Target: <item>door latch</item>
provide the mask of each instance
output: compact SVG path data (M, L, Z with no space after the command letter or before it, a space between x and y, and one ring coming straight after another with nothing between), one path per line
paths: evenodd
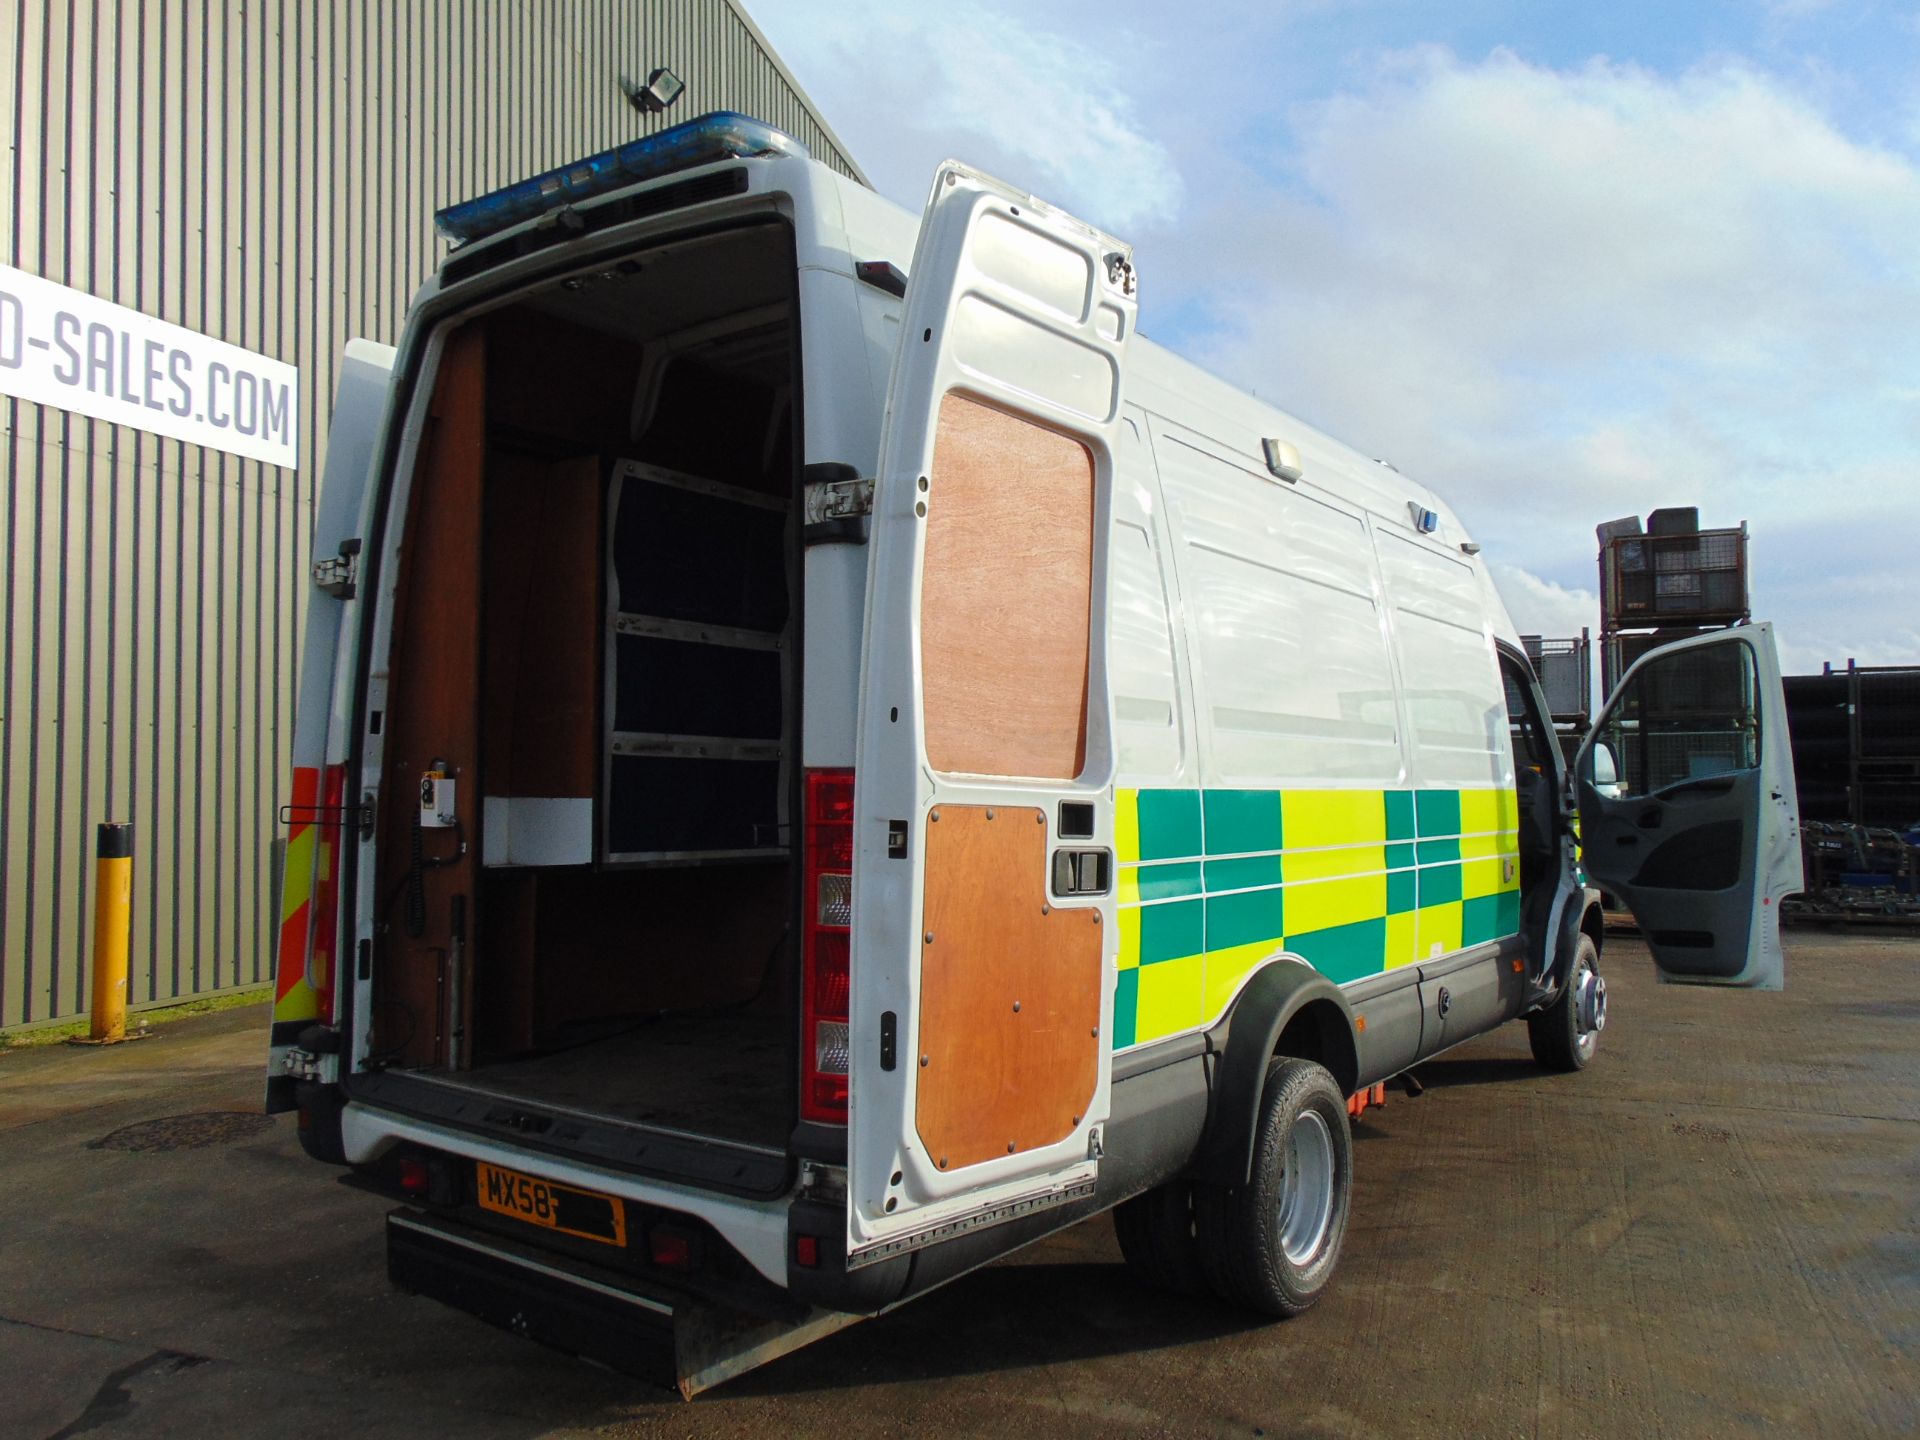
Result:
M1052 870L1052 891L1058 897L1106 895L1111 885L1111 852L1106 849L1062 849L1054 851Z

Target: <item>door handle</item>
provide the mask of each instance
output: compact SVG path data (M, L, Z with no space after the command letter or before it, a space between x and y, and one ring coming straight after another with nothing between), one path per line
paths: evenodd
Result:
M1641 812L1636 818L1635 824L1642 830L1653 830L1661 828L1663 821L1663 812L1656 808L1649 808Z
M1074 849L1062 848L1054 852L1052 864L1052 889L1055 896L1066 897L1102 895L1108 892L1111 884L1111 852L1106 849Z

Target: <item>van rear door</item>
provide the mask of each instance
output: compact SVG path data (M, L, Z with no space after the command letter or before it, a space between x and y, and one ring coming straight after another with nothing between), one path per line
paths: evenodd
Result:
M915 251L888 397L875 499L854 791L848 1262L855 1266L1088 1193L1093 1183L1109 1101L1115 920L1112 816L1113 728L1106 659L1110 502L1124 363L1137 312L1130 249L1087 225L951 161L938 171Z
M1783 692L1772 627L1762 623L1683 641L1649 652L1627 672L1578 755L1575 771L1585 870L1592 881L1619 897L1634 914L1663 977L1672 981L1779 989L1785 980L1778 905L1803 885L1796 795Z
M349 702L359 544L375 443L387 407L395 352L391 347L355 338L345 348L329 434L326 462L314 517L313 579L299 664L290 797L278 817L287 828L266 1103L268 1112L288 1110L296 1104L287 1061L307 1027L335 1020L342 825L351 810L346 791L347 718L343 707Z

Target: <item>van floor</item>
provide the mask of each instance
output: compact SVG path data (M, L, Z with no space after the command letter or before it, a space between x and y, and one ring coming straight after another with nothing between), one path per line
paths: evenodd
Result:
M487 1064L460 1077L460 1085L540 1104L736 1142L785 1149L792 1121L787 1029L779 1012L771 1009L684 1012L656 1017L611 1036L542 1055Z

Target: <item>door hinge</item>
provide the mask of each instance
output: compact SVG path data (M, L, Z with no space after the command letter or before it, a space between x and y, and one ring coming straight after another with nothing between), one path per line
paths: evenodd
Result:
M283 1073L294 1080L330 1084L338 1080L339 1056L334 1054L318 1054L295 1046L284 1052L281 1062Z
M340 541L338 557L317 561L312 566L313 578L317 588L337 599L346 600L356 598L357 558L361 548L361 540L356 537Z
M872 478L859 478L849 465L832 464L806 467L809 473L803 487L803 539L807 545L838 542L864 543L866 538L865 520L872 513L875 482ZM829 478L816 478L823 473Z

